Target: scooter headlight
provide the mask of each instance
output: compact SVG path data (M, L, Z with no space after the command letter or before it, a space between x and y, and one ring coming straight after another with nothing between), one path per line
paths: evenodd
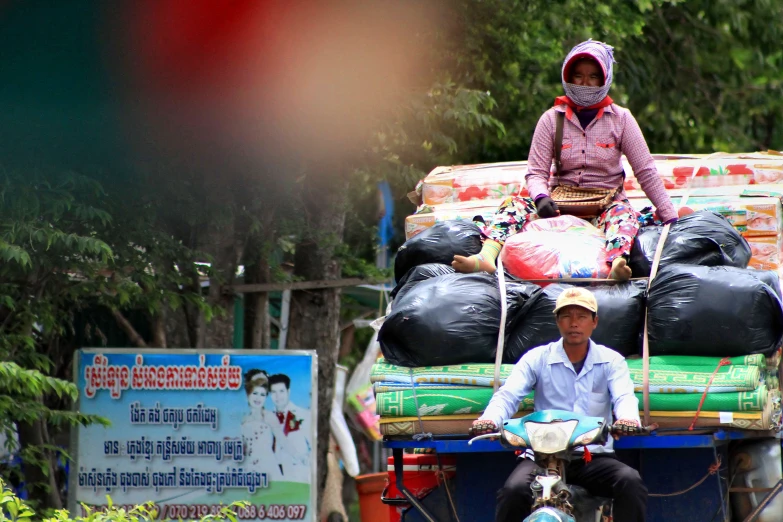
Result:
M531 448L536 452L551 454L557 453L568 449L570 439L578 424L578 420L571 420L571 421L548 423L525 422L525 428L531 443Z
M596 438L600 436L603 426L592 430L584 434L577 438L574 445L588 445L592 443Z
M517 447L527 447L527 443L526 443L525 439L507 430L504 430L503 436L510 445Z

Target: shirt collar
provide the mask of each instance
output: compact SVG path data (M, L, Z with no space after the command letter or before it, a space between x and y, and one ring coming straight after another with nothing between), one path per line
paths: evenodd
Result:
M554 106L555 111L558 112L563 112L563 113L567 112L567 110L568 106L564 104L561 104ZM614 104L603 107L605 113L610 113L614 114L615 112L613 108L614 108Z
M564 104L554 106L555 111L565 113L567 119L576 125L581 129L581 125L575 112L568 106ZM606 113L615 114L613 108L613 104L599 109L594 121L602 118Z
M599 350L598 345L590 339L587 357L584 362L584 371L590 371L594 365L610 362L610 359L606 357L602 350ZM551 365L561 363L565 365L571 364L563 347L563 340L561 336L561 339L551 345L546 364Z

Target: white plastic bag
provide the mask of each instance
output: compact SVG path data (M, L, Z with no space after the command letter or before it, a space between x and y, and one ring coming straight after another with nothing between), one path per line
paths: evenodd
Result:
M343 406L345 395L345 386L347 374L347 368L339 365L336 367L335 382L335 390L330 419L330 428L339 448L343 463L348 474L352 477L356 476L360 473L357 451L343 413Z

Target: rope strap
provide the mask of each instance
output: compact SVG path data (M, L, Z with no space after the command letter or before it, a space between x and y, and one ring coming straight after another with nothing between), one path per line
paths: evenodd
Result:
M673 492L674 493L658 494L648 493L648 497L654 497L659 498L679 496L689 492L696 488L706 481L709 477L719 472L721 464L721 459L719 455L715 463L709 466L707 474L695 483L684 490Z
M436 456L438 468L436 475L438 482L443 484L445 488L451 509L454 516L457 522L461 522L450 490L449 483L449 479L445 475L439 454L436 451Z
M494 371L493 392L497 392L500 385L500 374L504 351L505 327L507 312L506 287L503 265L500 255L497 259L497 268L496 272L498 280L501 313L497 346Z
M645 311L642 354L643 358L643 410L644 426L650 425L650 408L649 385L649 359L650 355L649 350L648 321L648 311L646 306ZM657 274L664 245L668 236L670 228L669 224L664 226L656 247L647 288L649 292L653 281Z
M420 441L426 439L432 439L433 434L424 431L423 420L421 416L414 378L413 372L413 368L409 368L409 374L411 382L411 389L412 389L415 407L420 429L420 433L414 434L412 438L416 441Z
M701 398L693 420L691 424L687 430L692 431L698 419L709 389L712 383L720 368L723 366L731 365L731 362L729 358L724 358L719 361L717 366L711 376L706 386Z

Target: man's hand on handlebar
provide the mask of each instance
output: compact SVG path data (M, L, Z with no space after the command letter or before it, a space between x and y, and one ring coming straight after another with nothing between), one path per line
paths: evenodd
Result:
M469 431L469 435L472 437L498 432L498 428L494 421L490 420L474 420L472 426Z
M643 428L638 421L630 419L618 419L612 426L610 429L612 435L615 440L619 440L620 436L631 435L636 435L648 433L651 427Z

